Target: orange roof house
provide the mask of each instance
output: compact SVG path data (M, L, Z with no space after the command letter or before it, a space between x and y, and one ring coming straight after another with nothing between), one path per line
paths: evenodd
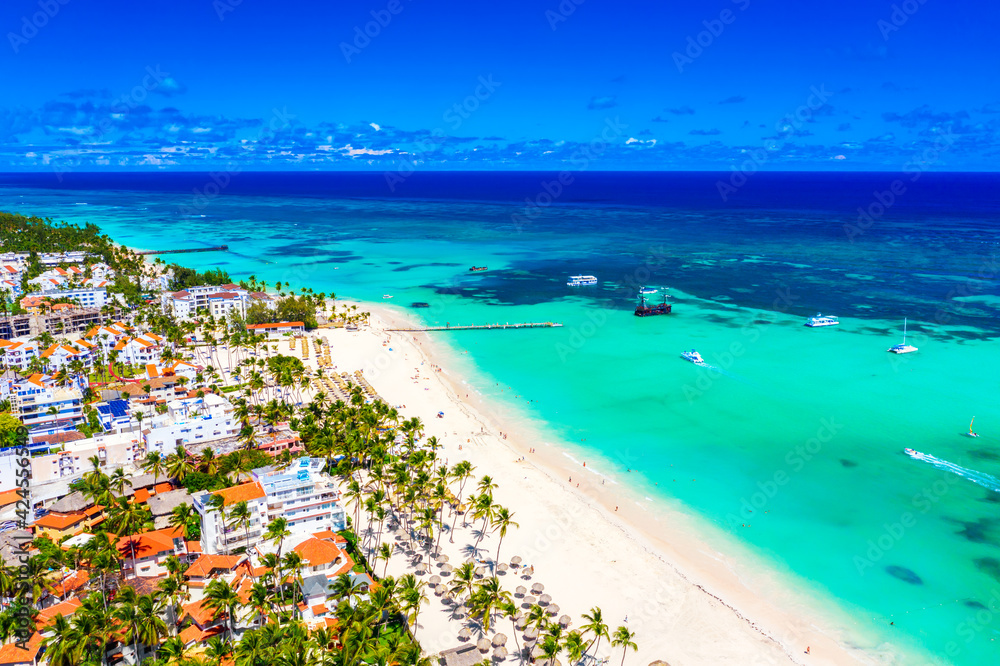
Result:
M81 532L87 515L82 512L70 512L66 513L52 512L35 520L36 536L47 536L55 542L66 536L72 536Z
M266 497L264 490L259 482L248 482L243 484L214 492L213 495L219 495L223 497L224 506L229 506L244 501L250 501Z
M43 638L41 634L36 631L29 639L26 644L25 649L23 649L15 642L8 643L0 647L0 666L22 666L20 665L32 666L37 663L37 658L41 649L41 645Z
M331 541L314 537L304 541L293 549L302 557L305 571L320 572L337 575L350 572L355 564L348 554Z

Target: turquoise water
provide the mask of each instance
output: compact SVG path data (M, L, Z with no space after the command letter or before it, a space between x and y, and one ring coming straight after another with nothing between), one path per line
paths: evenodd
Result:
M177 255L186 265L222 266L236 279L250 276L377 302L387 293L396 307L426 301L432 307L410 311L431 323L559 321L564 328L497 333L447 333L449 342L479 370L468 383L547 425L554 439L572 443L573 455L629 481L651 497L670 498L744 543L771 565L801 579L824 604L836 599L862 631L955 664L996 663L999 622L991 608L1000 608L1000 480L1000 410L997 403L1000 349L996 342L996 278L987 270L997 243L989 224L953 218L922 227L895 217L855 244L845 241L835 212L798 209L715 214L701 209L555 207L529 229L514 229L509 205L442 201L388 202L297 197L224 196L194 215L183 212L189 193L2 188L4 208L66 220L95 222L123 245L160 249L229 243L232 252ZM632 317L633 283L670 285L674 315L647 319ZM885 350L900 339L904 315L919 353L896 357ZM803 328L804 316L821 309L841 316L841 327ZM603 283L589 290L565 287L567 274L594 273ZM678 358L681 351L695 347L715 369L699 368ZM905 446L958 466L936 465L904 455ZM973 415L980 439L964 436ZM468 274L472 264L490 266L488 273Z

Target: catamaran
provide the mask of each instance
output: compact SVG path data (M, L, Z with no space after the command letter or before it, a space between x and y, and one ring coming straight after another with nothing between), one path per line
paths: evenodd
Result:
M919 350L914 346L906 344L906 331L907 321L904 317L903 343L894 345L887 350L889 352L899 354L911 353Z
M812 327L818 327L839 325L839 318L835 316L824 316L821 314L817 314L816 316L808 318L805 326Z
M598 281L596 277L591 275L575 275L571 276L566 286L583 286L596 285Z

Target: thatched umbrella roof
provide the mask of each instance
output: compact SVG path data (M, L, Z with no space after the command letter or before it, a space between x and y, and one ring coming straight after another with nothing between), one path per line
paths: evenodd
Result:
M535 597L528 595L530 596L525 596L523 600L526 604L530 606L535 604L537 600Z
M523 632L523 636L525 639L530 641L536 639L538 635L538 627L532 627Z
M445 554L439 554L436 556L436 560L440 563L445 563L449 561L449 556Z
M449 574L453 572L454 568L451 564L445 564L441 566L441 570L443 574Z
M491 642L494 647L497 647L505 644L507 640L507 636L502 633L497 633L493 638Z
M542 653L542 649L540 645L536 643L536 645L532 647L530 651L530 655L533 660L541 657Z
M532 592L537 593L541 593L545 588L545 586L541 583L534 583L531 588Z
M458 634L458 638L463 641L466 641L470 639L471 635L470 629L467 627L463 627Z
M442 580L440 576L438 575L432 575L429 579L429 584L436 586L436 585L440 584Z
M515 620L515 627L520 630L525 628L527 624L527 619L524 617L520 617Z
M446 591L445 587L442 585L437 585L435 588L435 595L441 597L445 595Z
M517 586L515 590L515 596L518 597L522 597L526 594L527 590L527 588L523 586Z
M572 618L568 615L563 615L558 619L559 624L563 626L564 628L569 626L572 622Z
M480 652L484 653L488 652L491 648L491 644L490 640L484 637L477 642L477 647Z
M481 577L485 576L486 570L484 566L481 566L476 568L474 572L477 577Z
M522 562L522 558L519 556L513 556L510 561L513 566L517 566L518 565Z
M501 646L494 649L493 658L499 660L504 660L508 657L508 652L507 647Z
M499 573L506 573L509 567L506 563L501 563L497 565L496 570Z
M558 614L560 610L559 606L555 604L551 604L546 610L548 614L554 616Z
M540 595L538 600L540 605L546 605L551 603L552 599L551 595L545 594Z
M650 663L649 666L670 666L668 663L662 660L657 660L655 661Z

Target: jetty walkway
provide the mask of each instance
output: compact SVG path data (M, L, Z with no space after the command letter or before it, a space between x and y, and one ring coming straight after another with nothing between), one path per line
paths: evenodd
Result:
M221 251L228 251L228 245L221 245L219 246L200 248L179 249L169 250L159 250L141 251L135 253L141 255L169 254L180 253L208 252Z
M387 331L398 332L420 332L443 331L476 330L499 330L514 329L545 328L562 327L562 323L546 322L529 322L525 323L501 323L477 325L451 325L419 328L408 328L386 329Z

